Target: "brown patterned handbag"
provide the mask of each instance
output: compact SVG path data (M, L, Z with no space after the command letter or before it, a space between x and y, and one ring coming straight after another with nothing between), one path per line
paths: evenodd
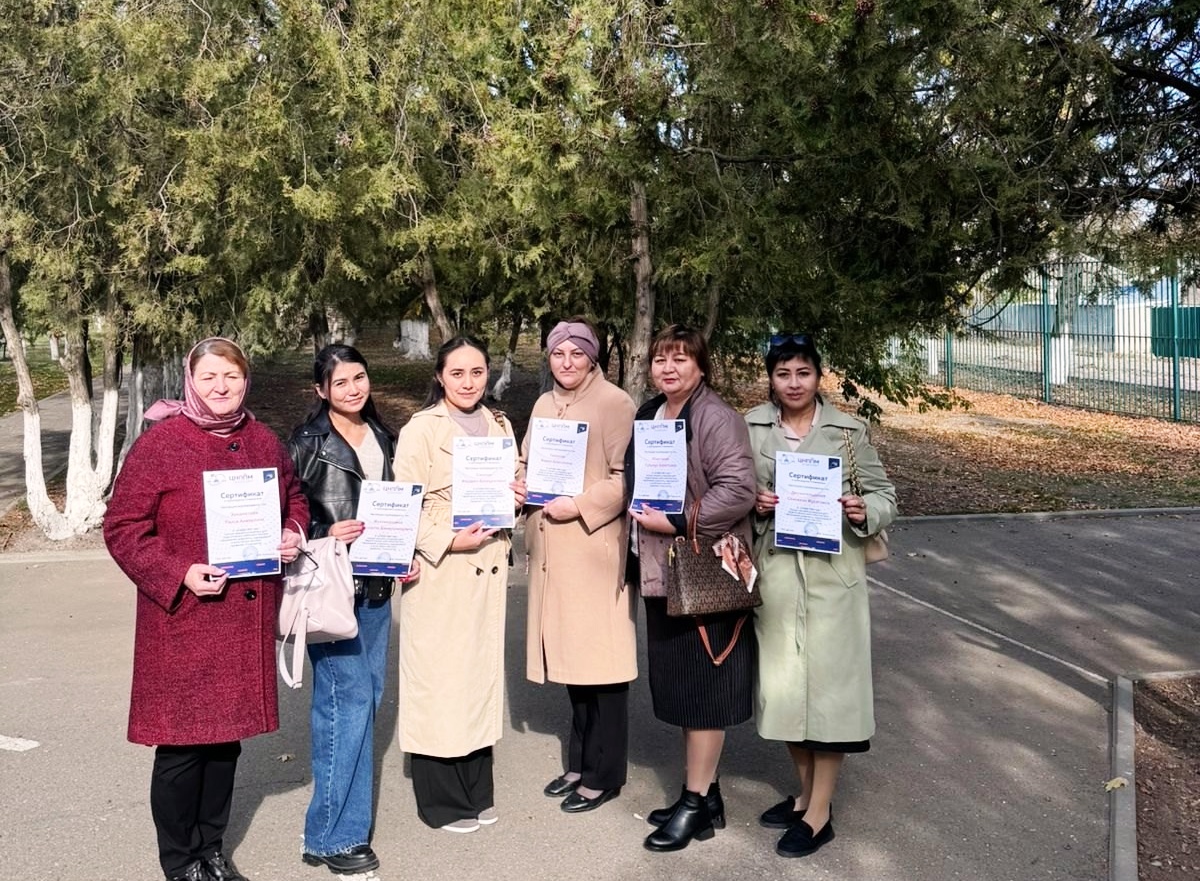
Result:
M865 538L863 547L866 564L881 562L887 559L890 553L888 541L888 535L886 529ZM851 485L851 491L856 495L864 497L851 435L849 429L843 429L843 435L846 447L849 467L849 478Z
M696 616L749 610L761 605L761 598L756 587L748 588L740 575L732 576L722 566L722 558L713 548L723 537L697 536L696 527L699 516L700 500L693 504L688 536L677 536L668 551L667 596L667 615L674 617ZM725 533L730 541L740 541L732 533Z

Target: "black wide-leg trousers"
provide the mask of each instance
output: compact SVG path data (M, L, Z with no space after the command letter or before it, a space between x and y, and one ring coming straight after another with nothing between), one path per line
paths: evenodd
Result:
M627 776L628 738L628 704L629 682L600 685L566 685L572 708L572 725L568 745L568 771L581 774L581 785L590 789L606 790L619 788L625 784Z
M168 878L182 874L187 867L202 857L212 856L223 849L223 837L229 820L237 762L241 751L241 742L233 742L188 746L163 745L156 748L150 788L150 805L157 835L160 863Z

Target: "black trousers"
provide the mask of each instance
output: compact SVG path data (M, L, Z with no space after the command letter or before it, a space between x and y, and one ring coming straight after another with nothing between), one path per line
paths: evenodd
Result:
M230 813L237 762L241 751L241 742L235 742L189 746L160 746L156 748L150 788L150 805L157 835L160 863L168 878L180 874L198 859L216 854L223 849L223 839Z
M590 789L607 790L624 786L627 777L628 735L628 704L629 682L603 685L566 685L573 711L571 732L568 743L568 771L581 774L581 785Z
M494 806L493 749L489 746L462 757L446 758L410 753L410 765L419 818L430 827L439 828L462 819L474 819L484 810Z

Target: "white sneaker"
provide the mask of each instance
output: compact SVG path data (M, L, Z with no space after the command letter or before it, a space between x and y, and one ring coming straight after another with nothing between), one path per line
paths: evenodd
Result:
M481 825L491 825L496 823L499 818L495 806L484 809L478 816L478 823Z
M478 819L468 818L464 818L449 824L444 825L440 828L445 831L457 833L470 833L478 831L480 827L480 823Z

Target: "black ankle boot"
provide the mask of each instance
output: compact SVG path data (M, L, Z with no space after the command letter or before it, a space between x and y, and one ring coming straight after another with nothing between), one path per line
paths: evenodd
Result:
M667 821L655 832L650 834L644 841L644 846L651 851L662 852L681 850L687 846L693 838L700 840L706 840L714 836L713 824L707 800L697 793L685 789L682 794L679 805Z
M719 829L725 829L725 810L718 779L711 784L705 798L707 803L714 828ZM652 825L660 827L666 823L681 803L686 786L682 786L680 798L669 806L651 811L647 817L647 821Z

